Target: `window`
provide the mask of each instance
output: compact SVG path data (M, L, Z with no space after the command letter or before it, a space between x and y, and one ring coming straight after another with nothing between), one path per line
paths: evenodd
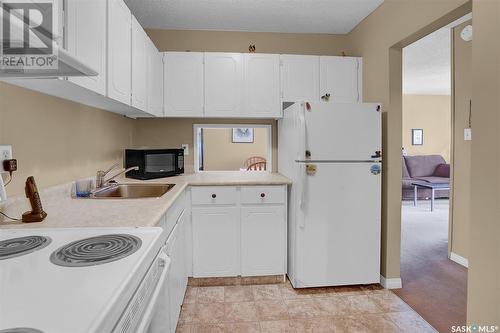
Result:
M223 125L206 124L208 125L194 125L195 141L194 149L195 159L195 171L272 171L271 125L237 124Z

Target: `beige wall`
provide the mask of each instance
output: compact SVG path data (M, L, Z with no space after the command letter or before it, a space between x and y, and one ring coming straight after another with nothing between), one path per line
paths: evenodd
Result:
M453 182L451 187L452 203L452 207L450 211L452 223L450 226L451 244L449 244L450 251L463 257L468 259L469 241L471 186L471 141L464 141L464 128L469 127L469 102L471 98L472 90L472 42L463 41L460 37L460 33L464 26L472 23L468 21L452 29L452 40L453 50L452 54L453 74L454 78L453 83L453 145L452 178Z
M448 163L450 161L451 133L451 97L446 95L403 95L403 146L409 155L421 155L438 154L443 156ZM412 129L423 129L424 136L423 145L412 145Z
M235 170L239 171L244 165L244 163L248 158L257 156L262 157L267 159L268 145L268 129L264 128L254 128L254 143L236 143L232 142L232 128L205 128L203 131L204 171L231 170Z
M273 171L277 171L277 141L276 120L228 119L195 119L138 119L136 123L134 139L134 145L137 147L145 147L158 148L165 147L170 148L179 147L183 144L188 144L190 149L189 155L185 157L186 172L192 172L194 169L194 158L193 143L194 139L193 128L193 124L264 124L271 125L272 139L273 163Z
M387 278L400 278L401 212L401 154L402 132L402 88L401 84L402 72L402 53L401 48L464 15L470 11L470 4L465 0L418 1L411 0L387 0L361 23L348 35L352 53L363 57L363 93L365 102L381 102L383 111L382 119L383 133L384 164L382 202L382 247L381 274Z
M44 187L63 183L92 175L100 168L108 167L121 159L123 149L131 144L134 124L134 120L125 118L111 113L10 85L0 82L0 144L9 144L13 146L13 155L18 161L18 170L14 174L13 182L7 187L8 196L24 193L24 182L28 176L33 175L39 187Z
M472 59L473 133L471 166L472 174L471 201L471 215L468 282L468 323L477 324L500 325L500 168L500 10L500 2L489 0L473 0L473 16L474 32L472 46Z
M147 33L161 51L182 51L215 52L239 52L246 53L250 44L256 44L256 52L261 53L303 54L322 55L339 55L344 51L348 51L347 35L315 34L268 33L248 32L173 30L164 30L148 29Z

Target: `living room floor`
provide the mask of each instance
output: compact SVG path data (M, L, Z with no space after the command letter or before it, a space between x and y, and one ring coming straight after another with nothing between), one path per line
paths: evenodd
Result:
M449 203L448 199L438 199L436 203L434 212L430 212L430 201L419 201L415 208L412 201L403 201L402 208L401 276L403 288L393 291L436 329L440 332L450 332L450 325L464 325L466 321L467 281L467 269L447 258L448 244L448 225Z

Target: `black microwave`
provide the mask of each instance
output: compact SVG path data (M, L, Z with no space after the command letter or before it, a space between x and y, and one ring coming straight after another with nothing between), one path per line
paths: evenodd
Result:
M184 172L184 149L125 149L125 164L126 168L138 166L139 170L133 170L126 173L126 177L131 178L145 180L149 179L160 178L178 175Z

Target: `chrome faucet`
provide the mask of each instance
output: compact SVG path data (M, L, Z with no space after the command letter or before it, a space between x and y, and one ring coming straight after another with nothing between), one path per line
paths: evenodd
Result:
M123 170L111 177L107 179L105 179L106 175L119 166L119 163L116 163L107 170L106 171L98 170L96 176L96 189L102 188L103 187L112 180L124 173L128 172L132 170L139 170L138 166L131 167Z

